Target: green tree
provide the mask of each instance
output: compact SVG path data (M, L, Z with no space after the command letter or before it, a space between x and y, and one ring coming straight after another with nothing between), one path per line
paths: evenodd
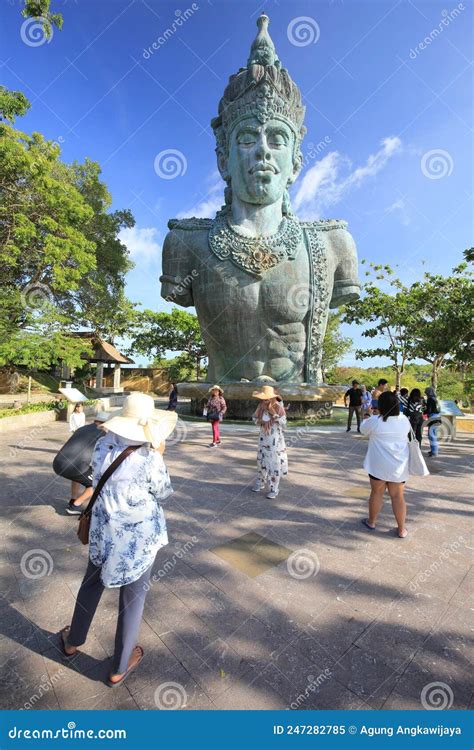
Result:
M22 15L26 18L36 18L40 19L43 27L46 38L51 38L53 31L53 26L61 30L63 23L63 18L61 14L51 12L50 7L51 0L25 0L25 5L22 11Z
M87 324L93 331L113 341L115 337L126 335L134 317L134 306L125 296L125 279L127 272L133 268L128 249L119 238L121 229L135 226L135 221L130 209L109 211L112 202L112 198L104 182L100 180L101 170L99 164L87 158L83 164L75 162L70 166L64 165L67 175L77 189L87 205L93 210L90 219L83 227L83 233L95 246L95 265L88 274L86 283L79 286L75 294L75 303Z
M338 364L340 360L351 348L353 342L351 338L342 336L340 329L342 314L342 310L329 313L328 322L323 344L322 361L322 367L323 381L327 381L329 371L332 371Z
M99 180L100 168L88 159L84 165L66 165L59 160L59 146L47 140L39 133L25 134L4 121L14 119L15 114L24 112L26 106L16 93L2 89L0 97L2 106L0 128L0 260L2 270L0 285L0 365L25 364L28 358L44 366L62 361L73 367L85 349L83 341L71 339L70 332L86 326L103 333L122 333L133 310L124 295L125 273L131 266L126 247L117 239L120 227L133 225L133 218L128 211L108 213L110 198L105 185Z
M473 330L474 286L472 282L472 274L468 269L467 263L462 263L454 269L449 277L425 273L422 281L414 283L410 290L410 297L417 316L415 323L416 338L414 347L417 357L431 363L431 381L433 388L437 388L440 369L449 359L461 370L467 370L473 363Z
M380 341L381 345L372 348L355 350L357 359L365 359L379 356L390 358L396 377L396 387L399 387L408 362L412 355L415 342L415 335L413 302L409 294L409 289L397 278L390 266L370 263L371 271L366 272L367 280L363 286L363 297L347 305L343 314L343 322L360 325L370 324L362 333L363 337ZM386 285L390 291L381 291L379 281Z
M168 372L168 378L170 382L182 382L191 380L194 372L194 362L190 365L188 354L182 353L173 358L159 357L153 361L151 366L167 370Z
M3 84L0 88L0 119L12 123L13 123L17 116L24 116L30 107L31 106L29 101L22 92L8 90Z
M197 381L200 377L202 360L207 357L207 353L197 316L174 307L170 313L147 310L137 314L134 333L132 333L132 341L129 352L131 354L137 353L156 358L163 358L167 351L180 352L184 355L180 359L181 366L186 365L195 369Z

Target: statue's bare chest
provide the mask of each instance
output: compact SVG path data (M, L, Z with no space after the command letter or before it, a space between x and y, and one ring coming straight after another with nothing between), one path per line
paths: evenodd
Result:
M234 320L243 322L250 317L257 318L266 323L279 324L298 322L303 320L307 314L309 303L309 285L310 273L309 260L304 240L298 246L292 259L284 260L258 274L246 271L229 259L220 259L211 252L209 245L200 247L198 255L199 261L196 265L196 275L193 281L193 295L196 310L205 312L210 316L210 320L230 318Z

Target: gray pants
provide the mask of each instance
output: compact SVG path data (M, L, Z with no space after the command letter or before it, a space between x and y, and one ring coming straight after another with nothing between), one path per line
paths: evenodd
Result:
M149 588L148 584L152 568L152 564L138 580L120 587L119 609L112 669L112 674L123 674L127 670L130 657L137 641L146 595ZM89 629L104 589L100 576L100 567L95 566L90 560L87 570L78 593L68 641L71 646L82 646L86 641Z
M350 429L352 424L353 418L353 414L356 413L357 427L358 431L360 427L361 417L361 406L349 406L348 417L347 428Z

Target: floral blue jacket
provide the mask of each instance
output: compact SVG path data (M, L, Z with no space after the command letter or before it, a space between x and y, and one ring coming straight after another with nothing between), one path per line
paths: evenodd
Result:
M105 484L93 507L89 539L89 554L91 562L101 568L101 578L104 585L109 588L122 586L137 580L152 564L159 549L168 543L165 517L160 502L165 499L173 492L168 473L161 454L145 444L125 459ZM96 486L100 477L108 467L130 443L112 432L97 441L92 460L93 486Z

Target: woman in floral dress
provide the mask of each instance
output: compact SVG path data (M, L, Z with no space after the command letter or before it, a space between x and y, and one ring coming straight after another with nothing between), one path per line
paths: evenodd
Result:
M288 462L283 429L286 425L286 413L282 403L278 399L278 395L272 386L265 385L262 389L253 393L253 397L259 399L260 403L253 417L254 421L260 428L259 444L257 456L257 479L252 489L255 493L266 489L269 484L269 490L266 497L272 499L276 498L279 492L280 477L288 475Z

